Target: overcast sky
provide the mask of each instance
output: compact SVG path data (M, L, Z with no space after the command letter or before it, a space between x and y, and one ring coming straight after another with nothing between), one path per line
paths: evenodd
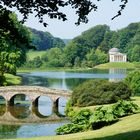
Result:
M106 24L110 26L111 30L116 30L125 27L129 24L133 22L139 22L140 20L139 10L140 8L140 0L127 0L129 1L126 8L125 9L120 17L117 18L112 21L111 18L115 15L116 15L118 10L120 9L119 5L121 4L121 0L117 0L114 2L111 1L113 0L102 0L101 2L97 2L94 0L98 5L98 9L97 12L91 12L89 16L88 15L89 20L88 24L81 24L80 26L76 26L74 23L76 22L77 17L74 12L74 10L69 9L71 8L66 8L64 9L68 16L67 15L68 20L64 22L63 22L59 20L54 20L56 19L50 20L48 17L48 24L47 28L43 27L43 25L38 22L38 19L31 16L29 18L25 24L26 25L33 28L44 31L46 31L50 32L53 36L58 37L65 39L71 39L79 35L84 31L96 25L101 24Z

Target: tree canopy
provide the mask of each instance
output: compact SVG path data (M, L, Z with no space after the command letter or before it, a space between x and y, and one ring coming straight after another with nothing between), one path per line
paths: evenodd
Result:
M26 50L32 48L30 34L29 30L20 23L18 21L16 15L7 10L1 10L0 13L0 51L0 85L3 85L5 80L4 75L6 72L14 74L16 73L16 68L17 66L21 66L26 59ZM3 20L5 18L8 20Z
M78 19L76 23L78 26L81 22L86 23L88 22L88 18L87 17L89 13L93 10L96 11L98 7L96 3L98 2L102 0L96 0L98 1L95 3L94 3L90 0L26 0L22 1L18 0L1 0L0 3L0 9L9 9L16 8L23 16L23 23L28 17L30 13L31 15L34 11L36 13L35 17L38 17L40 22L44 24L44 26L47 26L47 23L45 19L44 21L44 16L46 15L50 18L56 18L64 21L68 19L67 18L66 13L61 11L63 7L71 6L73 10L74 9L76 14L78 15ZM126 5L128 2L128 0L121 0L120 3L120 9L117 14L112 17L112 19L116 18L117 16L121 15L122 10L126 7ZM111 1L115 1L117 0L113 0Z

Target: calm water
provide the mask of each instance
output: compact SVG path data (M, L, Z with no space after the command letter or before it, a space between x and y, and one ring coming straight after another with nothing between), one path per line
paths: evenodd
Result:
M98 78L103 79L107 79L110 81L118 81L124 78L126 74L127 70L125 69L118 69L102 70L94 69L96 70L92 70L85 72L66 72L62 71L57 72L53 71L54 72L41 72L23 73L18 74L23 77L23 85L34 85L43 86L51 88L60 89L71 90L81 83L87 80L92 79L96 79Z
M28 102L28 97L25 97L26 103L22 104L19 104L18 101L19 100L15 101L15 106L7 109L4 105L0 105L0 139L5 138L27 137L46 136L52 135L56 135L55 130L55 129L64 124L68 122L64 117L57 118L54 122L50 120L55 116L63 116L65 115L64 110L66 103L67 102L65 98L60 98L59 103L59 107L56 112L54 111L52 107L52 103L50 99L44 96L42 96L39 100L39 104L38 108L32 108L29 101ZM19 73L19 75L23 77L23 80L22 85L34 85L47 87L51 88L60 89L71 90L81 83L87 80L92 79L98 78L107 79L110 81L118 81L124 78L126 74L126 69L120 69L100 70L96 70L98 69L90 71L84 72L36 72L28 73ZM9 118L4 116L4 115L9 116L6 114L10 114Z

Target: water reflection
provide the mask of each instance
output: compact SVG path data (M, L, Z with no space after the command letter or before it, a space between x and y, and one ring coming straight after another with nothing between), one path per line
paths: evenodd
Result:
M19 73L19 75L23 77L23 80L22 85L36 85L48 87L58 89L68 90L72 90L77 86L87 80L92 79L102 78L103 79L107 79L111 81L117 81L121 80L125 77L127 70L125 69L107 69L103 70L95 69L94 70L77 72L66 72L62 71L56 72L55 71L51 72L52 71L46 72L39 72L23 73Z
M22 119L28 118L31 112L31 110L30 110L28 105L14 105L16 106L12 106L8 107L8 110L13 117L19 119L19 122L21 118Z
M6 111L6 105L5 104L1 104L0 107L0 117L4 115Z
M2 138L6 139L11 138L9 139L13 138L16 138L17 133L18 129L20 129L21 126L17 125L0 125L0 139L4 139Z
M59 103L58 108L52 109L52 105L53 105L50 99L46 97L42 96L43 97L40 97L38 106L32 106L28 103L27 103L26 98L22 101L23 102L19 101L19 96L14 102L16 103L12 106L0 105L0 139L10 138L25 137L30 137L51 135L55 135L55 129L68 121L63 115L64 115L64 110L66 103L66 99L62 98L59 99ZM56 112L62 115L58 116ZM55 112L52 111L56 110L57 111Z
M33 123L40 122L38 123L45 121L43 122L52 121L57 121L63 119L60 117L64 117L65 116L64 111L64 109L66 105L67 100L64 98L59 98L57 104L58 105L53 104L53 103L50 98L49 98L46 96L40 96L40 98L38 100L38 104L37 106L31 105L31 104L27 102L26 98L23 98L25 99L19 102L21 103L17 103L22 96L18 96L18 100L14 100L15 104L12 106L10 106L0 105L0 123Z

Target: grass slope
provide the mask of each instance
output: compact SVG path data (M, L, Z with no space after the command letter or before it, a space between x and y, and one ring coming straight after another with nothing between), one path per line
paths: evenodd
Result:
M22 79L20 78L22 77L12 75L10 74L5 74L7 84L10 85L19 85L20 84Z
M101 64L94 67L97 68L103 69L114 68L120 68L133 69L137 67L139 67L137 66L140 65L140 64L139 64L138 63L136 67L136 64L132 63L128 62L111 62L109 63Z
M46 53L46 51L29 51L27 54L27 58L28 60L32 60L36 57L39 56L40 57Z

